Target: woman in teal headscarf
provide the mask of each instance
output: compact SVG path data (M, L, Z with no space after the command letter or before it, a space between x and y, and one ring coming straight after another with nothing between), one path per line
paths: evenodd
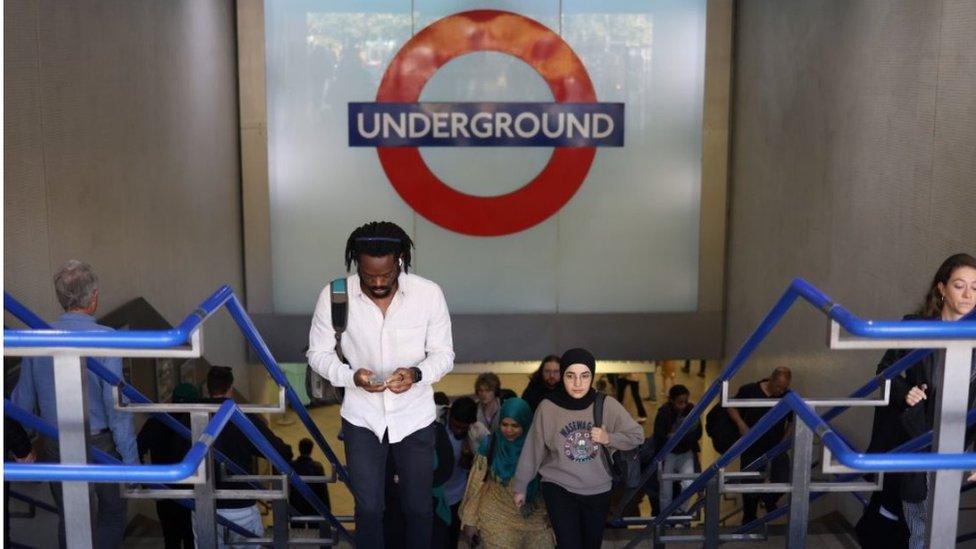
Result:
M509 398L504 401L499 412L500 421L497 430L482 441L472 466L459 514L465 535L471 538L478 531L485 548L550 548L555 546L555 539L550 526L544 503L538 491L539 483L538 475L529 485L526 496L526 504L520 509L515 507L511 480L515 473L524 442L532 422L533 413L527 402L519 398Z

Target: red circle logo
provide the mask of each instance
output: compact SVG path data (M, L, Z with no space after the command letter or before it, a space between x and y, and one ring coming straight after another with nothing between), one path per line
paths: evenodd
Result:
M536 21L514 13L495 10L473 10L452 15L439 20L419 32L400 49L385 72L376 97L378 103L412 103L418 101L423 88L437 70L456 57L477 51L492 51L512 55L530 65L545 80L557 102L596 103L596 95L590 78L579 58L559 35ZM518 190L500 196L480 197L460 192L443 183L426 165L417 147L377 147L379 159L388 178L401 197L417 212L430 221L446 229L474 236L499 236L519 232L539 224L554 214L570 200L584 181L595 156L595 147L556 147L544 169L532 180Z

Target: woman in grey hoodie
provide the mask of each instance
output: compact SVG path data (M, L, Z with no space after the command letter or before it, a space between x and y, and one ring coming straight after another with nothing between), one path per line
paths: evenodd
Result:
M634 449L644 441L643 430L617 400L607 397L604 406L602 426L595 426L593 409L596 393L592 386L595 373L595 359L587 350L577 348L565 352L560 359L562 386L539 404L519 460L514 482L515 504L520 508L525 502L526 488L537 474L541 476L541 489L559 548L600 548L605 520L609 509L612 478L600 445L605 446L611 451Z

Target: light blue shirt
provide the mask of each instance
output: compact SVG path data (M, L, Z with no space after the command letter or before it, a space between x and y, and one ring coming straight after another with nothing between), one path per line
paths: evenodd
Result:
M111 431L117 450L126 464L139 464L136 439L132 414L115 410L111 385L88 370L88 407L90 433L96 434L106 429ZM50 357L25 357L22 362L19 380L11 396L11 402L33 413L39 413L41 418L53 425L57 426L57 414L53 362ZM111 328L97 324L94 318L85 314L72 312L63 314L59 319L51 324L53 329L75 331L111 331ZM122 378L122 362L120 358L103 358L97 359L110 371ZM74 388L62 388L62 390L71 390Z
M452 446L454 464L454 468L451 476L444 485L444 493L445 499L448 505L452 506L460 502L463 498L466 487L470 469L465 469L457 465L460 459L462 446L465 439L458 440L450 430L448 430L448 437Z

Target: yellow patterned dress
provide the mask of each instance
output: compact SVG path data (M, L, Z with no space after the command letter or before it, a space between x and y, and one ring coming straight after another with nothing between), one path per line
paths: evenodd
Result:
M492 476L485 480L488 464L485 456L477 454L470 473L459 513L462 526L473 526L479 530L482 542L487 549L506 549L510 548L543 549L555 547L555 538L549 523L546 509L541 494L537 494L534 503L536 507L528 517L523 517L520 510L515 507L511 481L508 486L503 486Z

